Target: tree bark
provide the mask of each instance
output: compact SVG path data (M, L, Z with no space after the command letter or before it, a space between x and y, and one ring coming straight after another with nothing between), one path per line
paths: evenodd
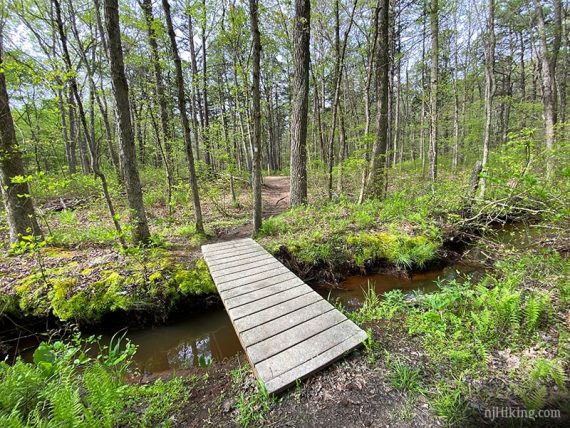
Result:
M254 233L258 232L262 224L261 171L261 118L260 95L260 70L261 40L259 28L259 17L258 0L249 0L249 5L250 21L253 47L252 58L252 117L253 121L252 156L252 168L253 208L253 225Z
M167 156L170 156L171 148L170 142L171 138L168 120L168 113L167 102L159 54L156 32L154 28L154 20L152 6L152 0L142 0L141 5L147 26L148 41L151 53L154 81L156 93L156 100L159 107L159 112L162 136Z
M430 17L431 39L431 61L430 84L430 129L429 152L429 173L431 184L432 193L435 193L435 183L437 176L438 144L438 80L439 64L438 60L439 50L439 9L438 0L431 0L431 4L429 13Z
M295 206L307 203L307 155L306 151L308 104L309 78L310 48L310 0L295 0L294 42L294 70L292 82L292 91L293 97L291 117L291 153L290 176L290 206Z
M132 223L134 223L133 236L133 242L147 244L150 239L150 233L143 201L142 191L136 155L136 151L129 100L129 89L125 73L120 30L118 0L104 0L105 10L105 20L109 51L110 65L110 71L114 96L116 104L118 122L120 133L120 148L121 166Z
M378 34L376 67L377 89L377 114L376 119L377 131L372 154L370 161L369 174L366 193L368 197L378 198L382 198L384 194L384 175L388 134L389 120L388 111L390 58L389 55L389 12L390 0L382 0L378 3L381 8L378 19Z
M180 113L183 131L185 147L189 172L191 190L195 219L195 227L197 232L203 234L204 232L202 214L198 190L197 176L195 170L194 159L191 141L189 122L186 109L186 101L184 79L182 71L182 65L178 50L175 33L171 16L169 0L162 0L169 38L171 43L171 48L173 59L175 64L177 91L178 105Z
M556 90L556 84L555 80L557 59L560 46L561 32L561 0L553 0L554 8L554 21L553 25L554 37L550 44L551 48L549 51L549 44L547 40L545 20L542 4L540 0L534 0L537 20L540 44L539 57L540 55L542 78L543 82L542 99L544 107L545 133L545 141L547 152L547 158L546 167L548 179L552 178L554 168L552 154L555 142L555 129L557 109Z
M6 86L6 80L4 72L0 70L0 186L2 192L9 230L10 242L15 245L25 236L31 236L41 237L42 233L37 220L28 182L25 179L26 175L22 153L16 139L15 128L9 105L9 98ZM3 70L3 22L0 22L0 69Z
M59 0L52 0L56 13L55 15L63 53L63 57L67 71L70 76L69 78L70 90L76 103L79 117L86 141L90 156L90 168L96 176L100 179L105 200L119 240L122 246L126 248L126 245L120 224L111 199L106 178L99 165L99 157L96 142L90 138L89 128L87 122L86 115L82 100L80 95L67 44L67 37L64 28L61 8L61 4Z
M483 151L481 163L482 175L480 178L479 195L482 199L485 195L486 189L486 182L485 175L488 161L490 141L492 133L492 121L493 103L495 88L494 68L495 50L495 30L494 26L495 14L495 4L494 0L488 0L488 18L486 39L485 48L485 120L483 146Z

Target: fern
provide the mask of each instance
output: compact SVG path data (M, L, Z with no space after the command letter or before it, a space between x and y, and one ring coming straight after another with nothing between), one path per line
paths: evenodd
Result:
M525 390L521 395L524 404L527 409L537 410L541 409L545 406L547 397L547 390L544 384L536 387Z
M534 362L533 369L530 375L530 379L535 383L545 383L552 379L558 387L565 390L566 388L566 382L567 378L563 368L559 362L555 360L550 360L543 358L539 358Z
M78 387L72 382L67 382L55 383L55 382L50 385L45 394L50 404L50 418L58 425L74 427L81 426L83 421L82 415L85 409L81 401Z
M86 392L86 401L99 426L107 427L111 427L116 419L123 409L122 390L120 386L103 366L99 364L95 364L84 371L83 378L83 382Z
M543 305L542 300L534 295L531 295L527 301L524 312L525 314L525 327L527 332L531 333L535 331L538 325L541 314L543 309Z

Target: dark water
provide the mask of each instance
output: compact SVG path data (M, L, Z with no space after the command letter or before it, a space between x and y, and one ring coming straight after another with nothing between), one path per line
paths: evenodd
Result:
M220 361L241 352L242 348L227 313L222 309L216 309L206 313L191 317L175 324L154 327L137 331L128 332L127 337L139 347L134 357L137 367L144 371L152 373L175 369L183 369L214 361ZM105 336L103 340L108 341L111 337Z
M430 292L437 290L437 282L444 279L449 280L455 279L460 280L470 277L482 275L482 270L471 266L459 264L455 264L443 269L434 270L413 274L409 276L401 276L390 274L379 274L360 276L353 276L349 277L333 289L328 289L316 287L317 292L330 301L340 301L345 308L352 310L361 306L364 300L365 294L369 287L373 287L377 294L381 296L382 294L395 289L400 289L406 294L411 294L416 291Z
M208 361L219 361L243 351L227 314L222 308L170 325L129 332L128 337L139 347L134 359L140 369L149 372L159 372L187 368L200 365L200 359ZM415 274L410 277L380 274L367 276L357 276L349 277L333 290L316 287L317 292L329 300L340 300L345 307L353 309L361 305L369 283L379 294L395 289L400 289L410 293L415 290L432 291L437 288L436 283L438 279L451 279L468 275L475 275L480 272L468 267L457 265L443 269ZM108 336L103 339L109 340Z
M203 313L189 316L181 321L167 325L157 326L139 330L129 330L126 335L138 348L134 358L135 365L143 372L153 373L190 368L225 359L244 352L225 309L219 308ZM371 285L379 295L391 290L398 289L410 294L417 290L428 292L436 290L438 279L453 279L482 274L480 270L457 264L442 269L414 274L408 277L395 275L379 274L364 276L353 276L348 278L333 289L315 286L316 291L329 301L334 302L340 301L348 310L357 309L363 302L365 293ZM28 361L32 361L34 349L42 338L37 336L19 343L19 355ZM106 345L110 342L112 334L103 333L100 344Z
M127 336L139 347L134 359L140 370L153 373L186 368L199 365L205 361L220 361L243 351L227 314L222 308L197 315L190 315L185 319L177 323L140 330L128 331ZM483 269L457 263L442 269L414 274L408 277L404 276L381 274L365 276L353 276L348 278L332 290L316 286L315 290L330 301L339 301L349 310L359 307L369 286L373 287L379 295L391 290L398 289L410 294L417 290L428 292L437 290L437 281L441 279L456 279L461 280L467 277L480 276L484 273ZM492 231L493 239L507 245L521 246L528 245L537 230L518 225L505 227L498 231ZM22 353L25 359L31 360L33 347ZM112 335L103 335L103 343L108 343Z

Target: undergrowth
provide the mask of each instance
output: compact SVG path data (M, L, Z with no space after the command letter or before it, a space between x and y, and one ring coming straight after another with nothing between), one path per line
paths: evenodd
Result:
M461 424L476 411L470 406L470 399L478 394L472 388L498 376L506 380L506 393L514 394L526 409L541 409L548 405L556 407L561 396L567 396L568 378L568 330L557 314L568 313L568 285L567 276L570 266L570 261L554 251L535 251L507 255L478 282L471 279L439 281L437 292L416 295L409 300L400 290L393 290L379 297L371 286L368 290L363 305L357 310L348 314L351 319L360 324L372 321L395 319L402 322L409 335L421 338L428 360L427 372L431 373L425 391L435 412L452 424ZM419 371L391 355L387 362L390 370L388 380L396 388L411 391L420 391ZM510 356L511 365L497 366L497 360L502 361L502 355ZM497 402L488 402L488 406L496 406Z
M346 200L320 205L302 206L266 220L259 234L262 241L270 250L276 252L281 245L286 246L299 261L312 264L325 262L337 267L348 262L360 267L383 260L402 269L421 268L438 257L438 252L442 244L442 232L429 215L429 197L413 202L402 194L393 194L385 201L368 201L363 204L359 204Z
M108 347L101 347L97 358L88 357L86 351L89 346L98 346L94 338L83 339L76 335L71 342L41 343L34 353L33 362L28 363L18 359L12 366L0 361L0 426L20 427L29 426L64 427L171 426L187 400L187 391L194 379L188 378L183 381L176 377L166 382L160 380L146 385L128 384L124 378L136 348L127 340L116 337Z

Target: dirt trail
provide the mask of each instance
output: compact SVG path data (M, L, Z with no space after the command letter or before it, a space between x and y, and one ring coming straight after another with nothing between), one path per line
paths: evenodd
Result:
M267 218L271 216L276 215L286 210L289 204L289 176L267 176L263 178L262 194L263 208L263 219ZM251 222L225 230L212 241L224 241L241 238L252 237L253 229Z

